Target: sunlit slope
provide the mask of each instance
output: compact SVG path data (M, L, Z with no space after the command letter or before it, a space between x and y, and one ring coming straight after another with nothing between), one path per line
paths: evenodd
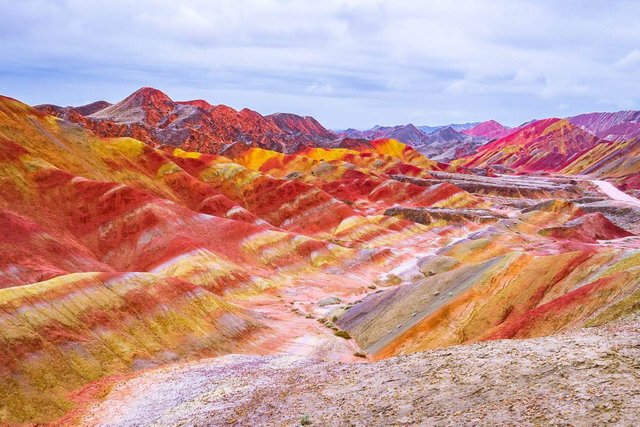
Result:
M309 149L292 156L253 147L234 158L235 163L219 157L173 150L173 160L184 169L202 181L208 183L261 218L276 226L307 233L324 233L335 228L344 219L358 215L381 214L388 207L396 203L419 206L445 205L455 200L458 205L471 206L480 203L476 198L454 186L425 188L390 178L400 170L418 176L429 177L427 166L432 167L433 163L420 156L410 161L418 164L405 163L387 155L377 155L369 151Z

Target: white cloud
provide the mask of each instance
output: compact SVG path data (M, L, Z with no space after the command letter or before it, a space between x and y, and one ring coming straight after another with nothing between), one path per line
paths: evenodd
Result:
M330 0L319 2L276 0L191 0L87 1L0 0L0 92L30 102L82 103L90 96L116 101L141 85L154 85L176 98L207 98L212 102L252 108L262 112L289 111L314 115L329 126L342 127L400 123L411 120L420 124L449 122L465 113L469 121L493 118L512 124L549 114L560 104L566 105L567 114L626 105L639 108L640 33L634 20L640 13L640 3L632 0L613 2L594 0L586 7L579 1L470 0L417 2L408 0L368 1Z

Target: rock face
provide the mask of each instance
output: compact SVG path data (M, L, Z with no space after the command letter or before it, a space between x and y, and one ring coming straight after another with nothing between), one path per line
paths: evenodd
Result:
M598 240L609 240L632 236L633 234L615 225L601 213L595 213L582 215L568 222L562 226L544 229L539 232L544 235L557 238L576 240L586 242L594 243Z
M407 182L422 186L436 185L440 180L444 180L470 192L488 195L497 195L513 197L540 198L547 198L556 195L570 197L577 194L575 184L571 179L545 178L523 180L516 176L506 176L490 177L478 175L454 173L438 171L432 171L433 179L428 179L397 174L391 177L400 181Z
M568 120L575 125L583 128L597 136L599 138L613 141L620 140L628 140L640 137L640 111L621 111L613 113L590 113L569 117Z
M429 276L445 272L450 270L459 265L459 261L451 257L432 255L427 257L426 257L419 260L418 265L419 269L425 276Z
M506 217L491 211L483 209L462 209L440 208L398 208L394 207L386 210L384 215L399 217L423 224L429 224L443 220L447 222L454 223L458 222L462 223L470 221L480 223L493 222Z
M293 136L306 137L312 136L320 141L327 141L332 140L336 137L334 133L326 129L316 120L312 117L308 116L304 117L289 113L278 113L266 116L266 118L274 123L281 130Z
M223 105L212 105L202 100L175 102L162 92L152 88L142 88L120 102L110 106L100 102L77 108L62 108L48 105L38 106L41 110L80 124L92 130L99 135L108 137L121 136L133 137L154 145L168 145L185 149L211 153L220 153L229 144L240 143L246 146L272 149L282 152L294 152L306 146L327 146L336 139L335 135L310 117L303 117L292 114L278 114L263 116L256 112L246 109L238 111Z

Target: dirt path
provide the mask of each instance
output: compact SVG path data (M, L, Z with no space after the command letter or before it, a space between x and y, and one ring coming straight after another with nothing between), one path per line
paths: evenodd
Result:
M617 188L612 184L606 181L600 180L592 180L593 183L598 186L601 191L605 194L612 199L632 204L636 206L640 207L640 200L622 191Z

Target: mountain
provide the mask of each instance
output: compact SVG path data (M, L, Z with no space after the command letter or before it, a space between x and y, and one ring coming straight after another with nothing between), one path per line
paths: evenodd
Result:
M451 127L445 127L431 133L426 140L421 146L417 146L416 149L428 157L443 162L449 162L457 158L468 156L476 152L478 148L489 141L487 137L467 135L456 130Z
M414 147L418 147L424 144L428 139L427 135L412 124L406 124L408 125L386 126L375 126L371 129L365 130L348 129L339 133L338 136L342 138L351 138L375 140L381 138L389 138L401 141Z
M69 120L73 120L72 116L76 115L85 116L90 115L99 111L112 105L106 101L97 101L92 103L76 107L69 106L65 107L62 107L51 104L45 104L35 107L49 114Z
M136 138L155 145L166 145L204 152L217 153L224 151L226 147L234 143L271 149L283 152L291 152L310 145L328 145L335 139L335 135L310 117L303 117L292 114L278 114L263 116L256 112L248 109L237 111L227 106L219 105L214 106L203 100L175 102L159 90L147 87L140 89L118 103L111 105L103 101L78 108L70 107L63 108L50 105L44 105L36 107L46 112L82 125L103 136L127 136Z
M475 389L486 382L483 374L509 361L508 369L491 380L491 390L506 396L573 377L577 388L561 391L583 396L585 375L599 401L617 409L637 395L634 364L640 277L640 211L632 203L621 206L591 182L560 176L488 176L451 172L455 167L429 159L407 144L393 139L349 140L340 148L305 146L291 154L237 142L223 154L191 151L154 140L173 132L197 133L205 123L209 130L231 129L267 141L276 129L294 140L296 133L321 132L311 119L279 115L275 118L195 101L175 102L160 92L148 90L86 116L67 108L79 121L63 119L4 96L0 100L0 425L69 425L210 424L224 405L224 423L245 423L245 412L257 424L274 424L276 412L284 424L346 424L353 420L351 406L333 405L316 420L299 412L310 391L337 389L341 396L353 395L353 385L380 381L368 396L377 399L381 413L372 413L364 400L358 412L362 424L388 424L390 411L405 425L411 412L388 410L389 382L403 377L452 372L420 384L458 394L439 393L451 406L473 395L469 408L479 405L488 413L507 414L514 401L498 402ZM478 166L499 162L524 170L573 166L591 151L614 146L559 118L537 121L479 149ZM562 411L604 414L590 399L563 399ZM403 402L431 399L433 392L402 387ZM561 372L538 372L542 381L532 380L523 357ZM454 128L442 128L432 142L446 144L462 137ZM452 422L473 423L474 416L451 409ZM153 139L152 143L116 135L124 129ZM290 390L303 401L284 402L279 391ZM539 413L531 409L522 423L540 422ZM458 379L473 371L473 387ZM619 166L638 171L630 157ZM636 153L630 142L616 153ZM328 381L320 387L318 376L306 369L315 369ZM586 352L599 364L583 365ZM223 376L231 391L219 393ZM290 140L273 142L279 149Z
M497 139L503 137L507 135L511 132L511 129L493 120L491 120L480 123L473 127L468 129L462 130L462 133L467 135L474 136L478 136L485 137L489 139Z
M475 153L478 147L489 141L488 137L482 136L467 135L456 130L465 128L472 124L431 127L429 134L421 129L425 127L417 127L411 124L390 127L376 126L368 130L348 129L337 134L341 138L354 138L367 139L390 138L398 140L415 148L426 156L439 161L448 162L459 157L467 156Z
M479 124L479 122L475 122L471 123L453 124L444 125L430 126L426 125L418 126L420 130L428 134L430 134L439 130L449 127L457 131L463 131L471 128Z
M640 155L640 111L626 111L616 113L592 113L561 119L549 119L537 120L513 129L507 135L480 148L476 155L467 156L464 164L469 167L505 167L513 171L524 172L556 172L568 174L586 174L610 180L623 190L640 191L640 171L636 160Z
M499 165L523 172L548 171L559 171L565 167L585 152L596 146L601 140L595 136L574 125L569 120L563 119L552 118L535 121L504 137L482 146L475 155L470 156L465 163L468 167L484 167Z
M335 138L335 134L325 128L316 120L312 117L308 116L304 117L289 113L277 113L266 116L267 119L272 122L280 129L293 136L298 136L303 137L311 135L320 140L331 140Z
M590 113L574 116L568 118L569 122L590 132L602 139L613 140L629 140L640 136L640 111L621 111L613 113Z

